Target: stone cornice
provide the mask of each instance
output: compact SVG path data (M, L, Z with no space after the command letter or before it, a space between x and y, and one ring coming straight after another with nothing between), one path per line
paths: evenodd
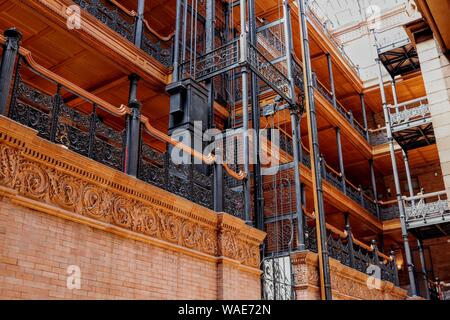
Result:
M137 240L156 243L177 251L182 251L217 261L225 257L245 267L253 268L255 272L259 272L259 246L265 237L265 233L248 226L241 220L225 213L218 214L208 209L103 165L38 137L36 132L0 115L0 194L11 199L16 203L40 211L89 225L110 232L122 234Z

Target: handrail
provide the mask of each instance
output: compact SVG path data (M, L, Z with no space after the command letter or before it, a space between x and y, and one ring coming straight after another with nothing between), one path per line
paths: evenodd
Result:
M141 115L140 118L141 123L142 123L147 131L152 135L163 141L172 145L179 149L180 149L194 157L209 165L217 163L217 159L214 155L210 154L206 156L194 149L174 139L168 135L160 131L152 126L149 121L148 117ZM233 170L225 163L222 164L228 174L237 180L244 180L247 176L247 174L241 170L238 174Z
M443 195L447 195L447 192L445 191L437 191L439 192L427 193L429 194L418 195L411 197L409 197L403 196L403 200L408 201L412 201L425 199L434 197L438 197Z
M30 51L22 47L19 48L19 53L25 60L31 68L35 70L43 76L57 83L62 85L74 93L79 95L96 104L104 109L114 115L121 116L128 114L131 114L131 109L124 105L117 107L94 95L85 90L73 83L65 79L40 65L34 60L32 55ZM3 44L5 40L3 35L0 35L0 42Z
M31 68L35 70L43 76L63 86L72 92L88 100L116 116L123 116L131 113L131 109L123 104L117 107L92 94L73 83L65 79L42 66L35 61L30 51L20 46L19 53L25 60ZM148 117L141 115L140 120L144 125L148 132L152 134L156 137L186 152L207 164L212 164L216 162L215 156L211 155L205 156L199 152L184 144L171 138L171 137L150 125ZM234 172L227 164L223 163L223 167L229 175L238 180L244 180L248 175L241 170L239 173ZM3 35L0 35L0 43L4 43L5 39Z
M166 41L165 42L170 40L174 37L175 31L166 36L161 35L156 31L152 28L150 26L147 20L144 17L144 24L149 31L159 39L162 41ZM125 13L126 14L131 17L135 17L138 15L137 14L134 10L130 10L128 9L117 1L115 0L107 0L110 2Z
M348 237L348 233L346 230L342 231L340 230L336 227L328 223L326 223L326 228L330 231L336 234L343 239L347 239ZM368 245L357 239L352 235L352 239L354 243L361 247L370 252L371 252L375 251L372 245ZM388 261L393 261L393 258L388 256L383 253L379 251L377 253L379 257L383 258L385 260L385 264ZM308 217L314 220L316 219L314 214L308 212L304 206L302 206L303 213Z

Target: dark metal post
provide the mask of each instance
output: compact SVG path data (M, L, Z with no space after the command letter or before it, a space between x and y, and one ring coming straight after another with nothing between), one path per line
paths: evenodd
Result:
M286 49L287 77L290 84L289 91L291 99L291 110L290 114L291 118L292 135L294 170L295 191L296 201L297 229L297 249L301 251L305 250L304 221L302 206L302 192L300 174L301 139L300 122L295 105L295 93L293 71L293 62L292 55L293 51L292 44L292 30L291 25L289 1L283 0L284 32L284 38Z
M248 70L245 65L241 67L242 87L242 113L243 125L242 129L243 147L243 153L244 171L247 176L243 183L244 201L244 214L246 222L249 224L251 223L250 216L250 183L249 154L249 142L248 131L249 127L248 116ZM240 47L242 51L240 54L242 59L246 60L247 53L246 49L247 45L246 18L246 0L240 0L240 20L241 32L240 37L241 45Z
M418 248L421 265L422 272L424 284L425 292L425 299L430 300L430 296L428 282L428 276L426 267L426 263L423 250L423 244L421 240L419 239L417 239Z
M341 131L339 127L336 127L336 140L338 152L339 166L341 174L342 185L343 193L346 194L347 192L346 187L346 183L345 172L343 154L342 150L341 135Z
M412 178L409 164L409 160L408 156L407 151L406 151L402 149L402 155L404 162L407 179L408 190L410 197L413 197L414 195L414 191L412 183Z
M374 199L376 206L376 211L378 219L382 220L381 219L381 216L380 211L378 197L377 189L376 178L375 172L374 163L373 159L369 159L369 163L371 178L372 187L373 191Z
M378 253L378 249L376 240L372 240L371 245L373 249L372 253L373 255L373 259L376 265L379 266L380 264Z
M317 126L317 119L314 96L314 88L312 80L312 73L309 43L305 0L298 0L298 15L300 18L300 34L302 45L302 55L304 78L305 105L307 111L308 125L309 141L311 148L310 156L311 158L311 170L313 178L312 180L315 212L317 216L316 221L317 242L319 261L319 267L321 296L322 300L331 300L332 298L329 258L327 246L327 238L322 183L322 177L320 172L318 131Z
M360 94L361 108L363 119L364 131L365 129L366 137L367 141L369 141L369 135L368 124L366 108L365 104L364 93Z
M135 35L134 39L134 43L136 47L141 48L142 44L143 37L144 17L145 4L145 0L138 0L138 6L136 16Z
M305 250L304 222L303 212L302 207L302 188L300 178L300 153L299 149L301 148L299 141L300 132L298 132L298 127L297 122L299 121L296 112L292 110L291 113L292 135L293 150L294 158L294 170L295 192L296 199L297 231L297 250L301 251Z
M391 250L390 254L392 258L393 267L395 280L395 285L398 286L399 286L398 269L396 261L395 251Z
M337 108L337 104L335 88L334 78L332 62L332 58L330 54L331 53L326 53L328 69L330 85L332 96L332 100L333 106L336 110Z
M214 191L214 211L219 212L223 212L223 205L224 195L223 190L224 186L223 173L223 167L221 161L217 161L214 165L214 188L213 193ZM217 147L215 153L216 159L219 159L223 160L223 154L221 149Z
M23 35L15 28L9 28L4 33L5 39L5 43L3 46L2 58L0 68L0 115L4 115L6 111L6 107L10 91L13 74L19 50L20 41Z
M352 110L350 110L348 111L349 117L349 121L353 127L354 123L354 116Z
M130 175L135 177L137 176L139 157L140 133L140 113L141 105L137 99L137 85L139 80L139 76L135 74L131 74L129 77L130 81L129 102L129 106L132 112L127 119L126 143L125 164L125 172Z
M259 92L258 77L251 71L251 89L252 111L252 122L255 135L254 139L255 143L255 163L253 167L253 174L254 178L253 182L254 186L254 205L255 227L261 230L264 230L264 217L263 208L264 204L263 187L261 172L260 145L260 115ZM248 19L249 27L249 37L250 43L256 46L257 39L256 28L255 0L249 0L248 3L249 21Z
M347 243L349 255L349 263L351 268L354 268L355 266L354 248L352 231L350 223L350 218L348 213L346 213L344 214L345 218L345 229L347 233Z
M358 186L360 197L360 202L362 207L364 207L364 193L362 185L360 185Z
M173 74L172 78L173 82L177 82L179 78L179 66L180 44L180 39L181 17L181 4L182 0L176 0L176 19L175 23L174 46L173 69ZM184 14L183 20L184 32L186 27L186 17ZM185 8L184 12L187 12L187 4L185 0L184 4L184 8ZM184 45L185 45L185 34L183 38ZM184 51L184 46L183 48Z
M414 268L412 261L412 257L408 237L408 231L406 225L405 214L405 210L401 192L400 182L397 167L397 163L395 153L394 140L392 134L392 129L390 123L390 116L385 92L384 88L381 61L377 56L376 61L378 65L378 70L379 84L386 126L387 136L389 143L390 153L393 170L394 179L396 191L396 195L399 208L403 242L404 242L406 260L408 271L411 293L413 296L417 296L417 292L415 283ZM378 48L376 40L375 30L370 30L373 34L375 44L374 45L378 53Z

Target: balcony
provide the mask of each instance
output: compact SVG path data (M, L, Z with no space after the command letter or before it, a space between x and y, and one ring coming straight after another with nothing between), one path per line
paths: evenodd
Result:
M121 6L117 6L115 1L105 0L73 0L75 4L79 5L84 10L127 40L134 43L137 17L135 11L129 11ZM142 50L155 59L165 67L171 67L173 59L173 37L171 36L167 38L162 37L152 30L148 23L144 19L144 34L142 39L141 48Z

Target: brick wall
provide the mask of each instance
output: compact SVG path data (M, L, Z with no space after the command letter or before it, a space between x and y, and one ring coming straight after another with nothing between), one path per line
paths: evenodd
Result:
M7 299L142 299L215 299L219 298L234 299L258 299L260 295L259 279L253 274L240 270L231 264L226 264L203 260L178 252L153 246L81 224L18 206L3 199L0 206L0 299ZM67 289L67 268L71 265L80 266L81 276L81 289Z

